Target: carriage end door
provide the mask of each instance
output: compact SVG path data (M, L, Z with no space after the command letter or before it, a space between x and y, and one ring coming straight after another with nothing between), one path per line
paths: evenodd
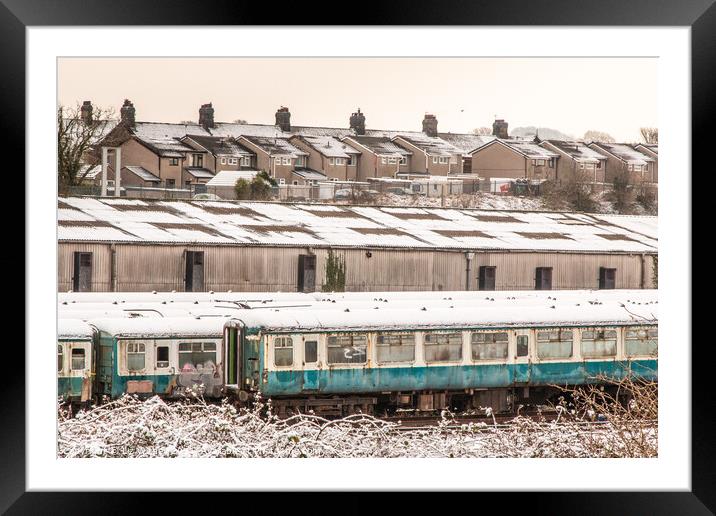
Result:
M303 390L319 390L319 377L321 364L319 358L319 340L318 335L303 335L301 344L303 353Z
M514 373L513 382L518 384L530 382L530 357L532 350L532 332L528 329L519 329L514 331L514 343L512 349L512 353L514 364Z

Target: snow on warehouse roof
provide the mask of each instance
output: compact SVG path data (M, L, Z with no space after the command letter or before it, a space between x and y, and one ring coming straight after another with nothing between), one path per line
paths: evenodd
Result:
M62 340L81 339L91 339L93 336L93 330L91 326L85 322L78 319L68 319L60 318L58 321L58 339Z
M599 252L657 252L656 217L608 216L593 214L472 210L452 208L409 208L362 206L319 206L311 204L289 204L247 201L242 202L125 200L68 197L61 200L63 211L59 215L58 241L106 241L152 243L192 243L279 246L370 247L432 249L490 249L501 250ZM66 218L67 206L88 215L89 221ZM643 229L635 232L630 226Z
M233 187L239 179L250 181L260 172L257 170L224 170L219 172L211 179L206 184L209 186L215 187L220 186L229 186Z

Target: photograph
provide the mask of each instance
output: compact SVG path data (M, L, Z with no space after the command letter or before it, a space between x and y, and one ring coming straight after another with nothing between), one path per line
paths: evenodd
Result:
M658 329L659 323L659 60L655 57L213 57L57 57L56 158L57 459L122 458L430 458L602 458L657 459L659 455Z

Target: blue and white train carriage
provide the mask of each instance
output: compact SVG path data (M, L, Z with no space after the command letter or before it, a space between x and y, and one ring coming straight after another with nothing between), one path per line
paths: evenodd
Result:
M630 303L587 301L549 302L537 307L501 303L488 307L422 309L418 308L355 310L247 311L227 323L224 333L224 358L227 389L238 393L239 399L249 401L258 390L282 411L324 410L332 414L346 414L358 409L368 413L377 408L408 408L432 410L450 407L460 409L490 406L502 412L523 405L542 403L559 390L553 386L578 385L597 381L602 375L619 379L630 373L649 379L657 378L657 315L656 291L651 300Z
M93 346L97 331L92 326L80 320L58 319L57 357L57 395L65 401L74 402L90 401L92 394Z

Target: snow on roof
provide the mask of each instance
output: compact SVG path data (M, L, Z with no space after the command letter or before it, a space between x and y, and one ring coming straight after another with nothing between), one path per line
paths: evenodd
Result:
M139 166L126 166L122 168L124 168L135 174L143 180L153 182L160 183L161 179L153 174L149 171L143 167Z
M226 317L207 317L203 318L187 317L172 317L170 318L106 318L90 319L88 322L99 330L115 336L126 337L161 336L202 337L217 338L221 336Z
M393 138L393 142L397 139L401 139L419 148L428 155L443 156L463 155L464 151L439 137L431 137L419 132L418 134L399 134Z
M154 149L161 155L167 157L181 157L183 153L193 151L192 147L182 143L179 139L187 135L209 135L205 129L201 126L192 124L179 124L144 122L137 122L131 130L135 137Z
M557 153L540 146L536 143L532 141L528 141L507 139L499 139L499 141L514 149L532 159L547 159L559 157Z
M207 169L202 167L184 167L184 170L191 175L196 178L214 178L214 173Z
M317 180L319 181L328 179L327 176L323 173L319 171L312 169L304 167L302 168L300 167L293 170L292 173L303 179L310 180Z
M605 156L590 148L582 142L557 140L544 140L547 142L573 158L576 162L591 163L596 163L605 159Z
M102 171L102 165L95 165L85 164L81 166L79 171L77 175L78 178L89 179L94 179L100 175Z
M395 144L387 136L349 136L343 141L350 143L351 141L361 145L369 150L373 153L380 156L392 156L397 157L408 156L412 154L411 152Z
M292 158L302 156L307 156L308 154L291 144L287 138L263 137L247 136L243 136L243 138L257 146L272 156L277 155L288 155Z
M654 159L640 152L631 146L624 144L616 144L597 142L592 143L599 148L601 148L625 162L632 165L645 165L649 162L653 162Z
M469 154L469 152L478 148L496 139L496 136L490 135L480 135L453 133L438 133L438 136L452 145L460 149L465 154Z
M105 241L157 243L217 243L274 246L404 247L422 249L487 249L598 252L657 252L656 217L605 216L594 214L501 211L448 208L413 208L358 206L330 206L330 211L312 204L258 202L176 201L124 200L68 197L61 199L62 208L70 207L87 215L91 220L82 221L59 218L58 237L60 241ZM631 230L627 224L636 220L642 231Z
M222 186L234 186L239 179L250 181L260 172L257 170L224 170L219 172L206 183L207 186L217 187Z
M93 329L90 325L83 321L78 319L70 319L58 318L58 340L67 340L82 339L84 340L93 338Z
M255 154L242 146L232 139L221 137L193 135L188 135L187 137L216 156L227 156L236 157L253 156Z
M326 157L336 157L349 158L351 154L360 154L360 151L358 151L334 137L330 136L319 136L303 135L301 137L307 144Z

